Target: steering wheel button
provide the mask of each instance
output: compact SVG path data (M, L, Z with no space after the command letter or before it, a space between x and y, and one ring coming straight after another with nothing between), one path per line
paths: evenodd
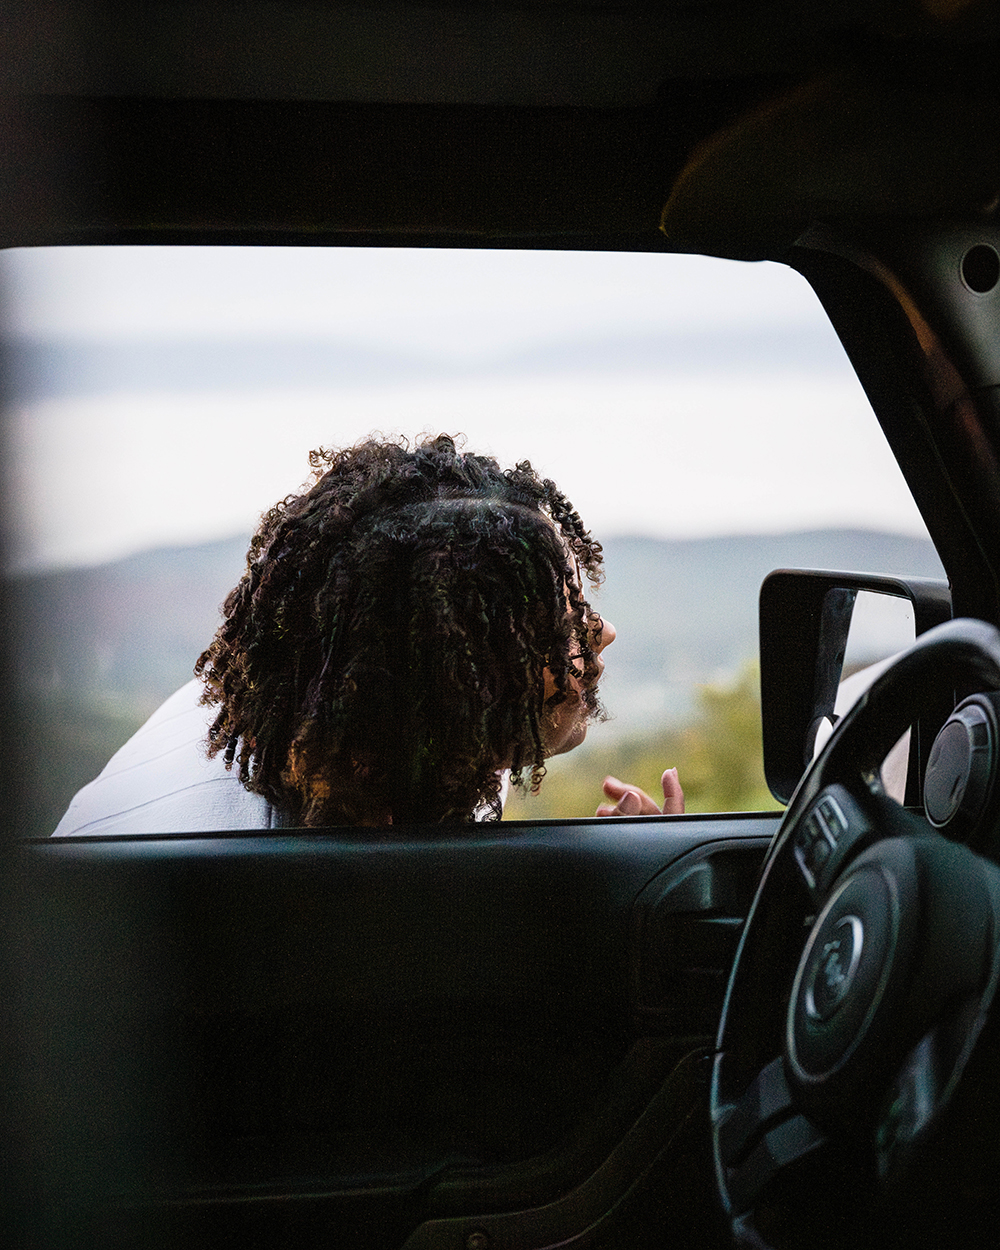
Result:
M847 832L847 822L839 806L832 797L828 795L821 800L818 806L827 834L834 845Z

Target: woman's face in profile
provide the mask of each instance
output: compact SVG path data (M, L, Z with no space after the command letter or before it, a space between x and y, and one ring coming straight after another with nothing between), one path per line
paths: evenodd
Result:
M582 660L574 656L574 665L580 676L571 681L565 701L546 710L543 727L543 739L546 757L567 753L582 743L586 737L590 713L582 694ZM597 684L604 669L602 653L616 638L615 626L603 618L601 632L593 644L598 670ZM556 683L550 672L546 669L544 696L546 703L556 692Z

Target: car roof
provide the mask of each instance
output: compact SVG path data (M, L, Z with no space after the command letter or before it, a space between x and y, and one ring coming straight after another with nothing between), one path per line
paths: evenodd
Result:
M779 254L814 217L975 212L994 195L992 155L1000 119L995 86L996 5L953 0L817 3L567 3L557 1L326 4L268 0L96 4L66 0L62 5L18 5L7 23L4 201L0 209L0 237L5 245L80 242L416 243L426 245L676 249L752 258Z

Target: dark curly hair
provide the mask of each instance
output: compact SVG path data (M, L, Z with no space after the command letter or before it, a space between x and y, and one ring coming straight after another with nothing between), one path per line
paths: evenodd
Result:
M267 511L249 548L246 574L224 602L224 622L194 669L206 683L201 702L220 707L209 732L209 755L223 754L248 789L265 796L297 824L309 826L466 821L485 806L499 819L500 770L510 768L513 782L537 787L544 773L546 716L568 698L582 699L586 714L598 717L596 644L602 624L582 594L581 570L595 586L602 578L601 550L563 494L525 461L504 472L493 458L460 453L453 438L444 434L411 447L404 441L366 441L352 448L311 452L312 485ZM544 698L546 671L555 692Z

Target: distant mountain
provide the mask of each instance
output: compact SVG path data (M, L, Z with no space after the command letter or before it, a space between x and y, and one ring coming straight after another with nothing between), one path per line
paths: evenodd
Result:
M612 538L604 544L608 580L595 602L617 628L618 638L606 657L605 702L614 719L613 730L630 733L649 723L672 719L687 712L694 686L734 671L758 652L757 604L760 585L767 573L779 568L807 568L944 578L944 572L931 542L917 538L863 530L823 530L774 535L743 535L669 542L651 538Z
M220 619L220 605L243 571L248 539L241 537L192 547L155 549L98 566L13 577L11 594L18 623L18 670L22 688L29 692L69 698L124 710L144 718L173 690L191 677L194 661L211 640Z
M943 572L929 541L868 531L826 530L780 535L757 535L674 541L637 537L612 538L604 545L608 580L594 602L618 628L618 640L607 654L606 696L620 729L631 729L652 715L660 719L684 710L691 686L737 666L757 652L756 602L762 577L777 567L813 567L943 577ZM214 635L222 600L242 574L247 540L235 538L195 547L153 550L97 567L21 576L13 580L14 600L21 624L19 670L24 690L48 692L145 714L191 675L194 660Z

